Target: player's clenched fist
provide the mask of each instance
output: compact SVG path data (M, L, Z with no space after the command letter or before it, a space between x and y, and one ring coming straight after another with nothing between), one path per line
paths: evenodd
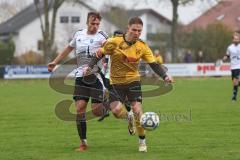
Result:
M52 72L56 65L56 63L54 62L50 62L48 65L48 71L51 72Z
M173 83L174 81L172 77L168 75L168 77L167 75L164 79L165 82L169 83Z

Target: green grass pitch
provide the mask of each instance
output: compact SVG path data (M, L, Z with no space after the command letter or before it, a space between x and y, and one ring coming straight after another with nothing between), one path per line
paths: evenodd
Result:
M200 79L182 78L176 80L173 91L165 95L157 97L144 99L143 105L145 111L151 111L158 112L161 116L162 120L159 127L155 131L147 132L148 153L138 153L138 140L137 136L129 136L127 129L127 123L121 120L114 119L113 115L101 122L94 119L88 122L88 136L89 150L84 153L78 153L73 150L79 145L79 141L74 121L70 122L63 121L57 118L54 110L57 103L62 100L67 99L71 100L72 95L64 95L56 92L49 87L48 80L0 80L0 160L117 160L155 160L159 159L164 160L235 160L240 159L240 102L234 103L230 102L232 89L230 78L202 78ZM74 112L73 104L70 109Z

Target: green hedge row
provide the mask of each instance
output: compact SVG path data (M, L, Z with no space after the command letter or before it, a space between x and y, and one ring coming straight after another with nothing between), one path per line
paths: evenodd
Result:
M14 54L15 49L15 45L14 45L13 41L10 41L6 43L2 42L0 42L0 65L11 64Z

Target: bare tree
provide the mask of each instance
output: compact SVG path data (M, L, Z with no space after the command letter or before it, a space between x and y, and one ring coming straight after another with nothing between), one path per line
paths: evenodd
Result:
M172 51L171 49L172 54L173 62L176 62L177 60L177 37L178 21L179 16L178 13L178 8L180 4L182 5L183 3L183 5L193 1L194 0L171 0L172 6L172 19L171 36L171 47Z
M65 0L44 0L40 2L39 0L34 0L34 3L36 7L36 10L38 14L40 21L41 25L41 29L43 38L43 48L45 64L51 61L51 55L53 52L53 47L55 36L55 29L57 14L57 12L59 8ZM43 2L43 10L44 10L43 14L44 20L42 19L41 12L41 8L40 4L41 6ZM51 9L53 10L52 14L52 18L50 21L49 14Z

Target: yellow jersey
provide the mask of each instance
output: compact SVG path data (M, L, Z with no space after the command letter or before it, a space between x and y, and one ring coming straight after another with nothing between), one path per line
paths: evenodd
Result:
M110 37L101 49L101 53L105 54L106 55L110 55L110 65L111 63L110 72L110 83L113 84L126 84L130 83L134 81L140 81L140 75L138 70L139 63L142 58L146 63L151 63L155 62L155 59L151 50L146 43L145 43L140 40L136 41L136 42L131 44L124 39L124 35L120 35L122 36L118 36L111 38Z

